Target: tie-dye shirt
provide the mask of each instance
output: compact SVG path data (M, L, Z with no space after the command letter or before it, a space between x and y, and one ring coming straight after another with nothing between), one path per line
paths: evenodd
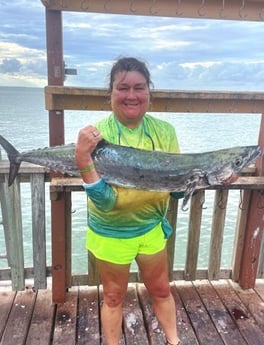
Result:
M102 179L92 184L83 184L88 197L88 225L94 232L106 237L123 238L132 238L143 234L153 229L157 224L162 223L162 227L166 238L171 234L172 230L166 218L166 214L170 195L168 192L160 192L146 191L113 186L106 184ZM142 123L137 129L130 129L124 126L112 115L100 121L95 125L106 140L112 143L141 148L143 149L170 152L179 152L179 147L174 127L169 123L146 114Z

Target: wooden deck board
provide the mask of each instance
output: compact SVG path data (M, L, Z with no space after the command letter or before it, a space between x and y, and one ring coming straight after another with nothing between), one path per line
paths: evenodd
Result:
M154 345L159 345L164 344L164 335L162 329L161 329L157 320L153 312L151 300L149 295L147 291L144 286L145 285L139 284L138 286L138 290L139 302L141 306L144 317L145 323L145 328L147 335L148 333L149 344Z
M0 293L0 339L1 339L4 332L5 328L8 318L10 312L12 307L15 296L15 292L11 292L9 293L4 291Z
M246 341L251 345L258 345L263 344L264 340L264 333L261 329L250 312L236 293L236 291L230 286L228 282L224 281L217 281L212 283L216 289L216 290L223 302L225 306L235 321L238 328Z
M53 323L55 308L51 301L51 290L39 290L37 294L36 300L29 329L27 337L26 345L45 345L50 343L52 335L53 329Z
M211 344L214 338L214 345L223 345L221 338L214 325L209 315L206 310L204 305L197 291L191 282L181 282L175 284L178 290L186 310L190 319L196 335L200 344Z
M127 297L124 304L123 315L123 324L125 339L125 343L129 345L136 344L140 345L141 344L148 344L148 338L145 329L143 314L139 304L136 287L137 286L133 285L128 287Z
M79 345L85 345L89 344L100 345L100 325L99 320L100 316L99 311L99 304L98 287L94 286L92 287L80 287L79 290L78 315L77 330L77 339L76 343Z
M71 345L76 343L77 316L78 304L78 290L74 287L69 293L68 291L67 299L65 303L58 304L57 307L55 319L54 335L52 344L57 345Z
M226 309L216 291L208 281L200 281L194 283L197 290L202 300L209 315L214 323L215 327L217 330L223 341L227 345L247 345L235 323L232 317Z
M188 345L199 345L194 329L192 327L191 322L186 309L180 297L178 290L177 290L175 285L174 285L171 290L177 307L176 311L177 323L177 327L179 334L180 339L181 339L183 344Z
M193 282L179 281L172 283L171 290L177 306L177 325L182 345L224 345L263 345L264 341L264 280L257 280L255 289L241 290L238 285L228 280L213 281L201 280ZM100 305L102 301L102 288L82 286L72 288L67 294L67 301L62 304L53 305L51 301L51 289L35 291L28 289L22 292L0 291L0 345L62 345L75 344L106 345L102 335L100 319ZM124 306L123 331L120 345L163 345L165 337L154 315L149 294L142 284L130 284Z
M24 344L27 337L29 327L30 327L31 318L36 298L36 294L30 290L21 292L17 292L17 293L13 302L12 308L9 315L3 335L1 339L1 345L13 345Z
M264 303L262 299L253 289L243 290L237 285L232 283L234 289L243 303L247 308L257 323L260 328L264 331Z
M259 295L262 299L264 302L264 279L257 279L255 287L255 290Z

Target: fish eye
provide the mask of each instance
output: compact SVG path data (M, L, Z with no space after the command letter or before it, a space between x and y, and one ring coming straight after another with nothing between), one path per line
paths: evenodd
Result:
M237 158L234 163L236 167L240 167L242 165L243 161L242 159L238 158Z

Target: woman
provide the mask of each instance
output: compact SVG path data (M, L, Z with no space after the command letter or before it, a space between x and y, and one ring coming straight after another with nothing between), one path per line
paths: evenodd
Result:
M96 258L103 286L104 301L101 314L104 335L108 345L118 345L121 331L122 319L122 306L127 288L130 265L132 261L136 260L140 270L143 281L151 296L155 314L163 329L167 339L167 344L176 345L180 343L177 333L175 303L170 291L166 246L166 242L172 230L166 218L166 214L169 198L169 193L163 192L152 192L122 188L108 185L100 177L94 167L91 154L97 144L102 138L116 144L151 150L160 150L168 152L180 152L174 128L166 122L152 117L146 113L150 103L150 88L152 84L149 71L143 62L134 58L126 57L120 59L113 65L110 75L110 88L112 114L99 122L94 126L88 126L80 130L77 142L75 155L77 165L80 170L84 183L84 187L88 197L89 215L86 246Z

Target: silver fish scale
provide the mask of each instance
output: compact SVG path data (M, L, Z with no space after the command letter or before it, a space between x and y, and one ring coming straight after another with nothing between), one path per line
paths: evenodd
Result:
M110 184L128 188L158 191L182 191L185 193L184 198L184 203L186 203L195 190L225 183L232 175L237 174L246 166L255 161L262 153L258 146L243 146L202 153L184 154L178 154L144 150L112 144L102 139L98 144L92 154L96 169L103 179ZM12 184L17 174L21 160L47 167L55 171L73 176L79 176L79 172L76 165L74 157L75 146L73 144L51 147L19 153L7 140L0 135L0 143L6 151L10 161L9 184Z

